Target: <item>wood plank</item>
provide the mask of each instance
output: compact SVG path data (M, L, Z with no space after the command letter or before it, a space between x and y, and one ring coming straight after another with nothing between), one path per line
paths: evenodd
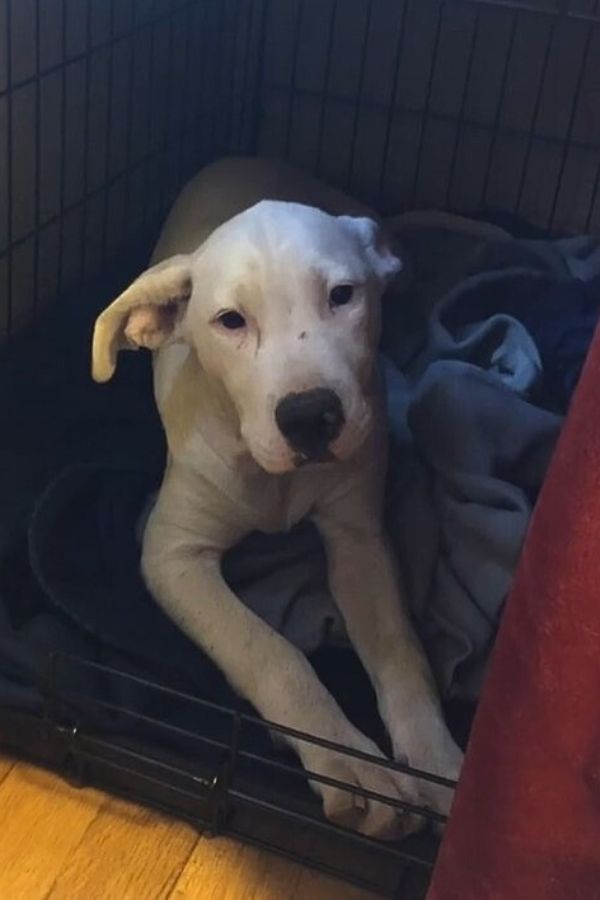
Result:
M375 900L375 894L354 887L343 881L327 877L313 870L303 869L296 891L293 895L293 900L333 900Z
M302 866L268 853L226 838L210 839L203 837L198 843L168 900L245 900L349 900L371 900L372 895L354 888L343 882L328 878Z
M55 775L6 757L0 757L0 892L1 900L73 900L76 896L99 900L214 900L330 900L367 900L370 895L270 854L228 839L200 837L191 826L119 799L106 797L97 790L73 788Z
M302 874L302 867L268 853L262 852L227 838L203 838L198 843L168 900L243 900L285 900L295 897L295 890ZM327 894L319 894L319 900L327 900Z
M0 755L0 784L1 784L15 765L15 760L7 756Z
M198 832L189 825L119 799L110 798L89 827L48 894L48 900L72 900L77 897L99 900L141 900L150 900L168 896L198 840Z
M0 896L5 900L43 900L104 801L100 792L90 789L76 790L52 774L19 761L12 768L0 785L0 833L2 837L0 844Z

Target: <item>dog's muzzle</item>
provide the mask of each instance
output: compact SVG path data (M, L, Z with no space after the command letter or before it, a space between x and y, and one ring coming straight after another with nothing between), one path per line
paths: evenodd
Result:
M301 461L326 461L331 459L330 444L339 436L345 421L341 400L333 390L322 388L304 392L287 394L278 404L275 411L275 418L280 431L292 449L298 453Z

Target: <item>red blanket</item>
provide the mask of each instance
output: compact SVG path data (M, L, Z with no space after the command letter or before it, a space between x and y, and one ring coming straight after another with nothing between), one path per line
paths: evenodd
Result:
M454 806L427 900L593 900L600 897L600 337L597 333L536 510L494 651Z

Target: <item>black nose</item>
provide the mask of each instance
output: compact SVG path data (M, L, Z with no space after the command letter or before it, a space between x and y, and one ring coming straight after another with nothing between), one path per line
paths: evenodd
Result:
M326 459L329 445L339 434L345 421L341 401L337 394L329 389L320 388L304 392L289 394L278 403L275 413L276 422L281 432L292 448L308 458L313 460Z

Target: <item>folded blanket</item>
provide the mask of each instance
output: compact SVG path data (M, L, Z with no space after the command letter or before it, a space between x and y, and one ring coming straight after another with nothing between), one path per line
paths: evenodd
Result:
M384 348L387 354L388 414L398 445L392 456L393 491L388 495L390 532L404 575L413 612L444 696L475 699L480 690L492 642L528 526L532 510L594 330L600 305L600 257L598 241L586 237L560 241L516 240L495 227L437 213L411 213L393 220L392 227L410 262L411 278L402 297L392 299L385 311Z

